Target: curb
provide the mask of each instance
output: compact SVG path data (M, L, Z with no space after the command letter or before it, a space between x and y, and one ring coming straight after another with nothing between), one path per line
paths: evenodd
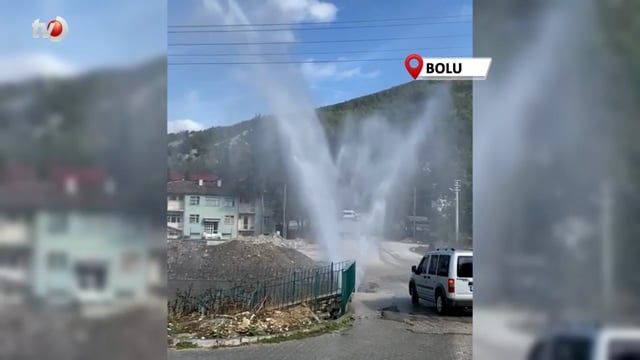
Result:
M318 331L325 329L326 324L337 323L352 317L352 313L348 312L347 313L334 320L328 321L325 322L306 329L296 330L279 334L274 334L258 336L246 336L227 339L181 339L173 337L169 337L169 346L175 348L176 344L181 342L186 343L191 343L197 346L197 348L208 348L231 347L235 347L244 345L253 344L266 340L276 338L282 338L285 342L290 337L295 335L308 333Z

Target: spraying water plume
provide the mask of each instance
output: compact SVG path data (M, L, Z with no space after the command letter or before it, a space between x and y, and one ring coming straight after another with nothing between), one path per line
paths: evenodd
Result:
M330 261L339 261L347 259L364 259L370 256L375 249L387 216L388 201L404 183L409 181L418 161L418 149L429 137L434 124L450 113L449 87L434 90L424 108L424 112L413 119L401 119L410 126L399 126L378 115L362 121L347 121L337 156L333 155L322 124L317 115L300 68L293 65L266 65L259 62L251 67L251 83L269 106L273 116L276 120L290 177L296 181L312 223L316 240L322 244ZM341 209L354 207L363 214L358 231L359 235L351 247L341 240L338 214ZM242 6L231 0L225 4L216 3L215 11L225 24L252 24L251 6ZM240 40L255 44L256 40L266 42L284 38L294 38L293 33L284 31L275 33L242 33ZM271 6L264 6L253 18L270 14L270 23L291 21L291 10ZM251 53L266 52L258 45L251 45ZM284 52L290 50L283 45ZM364 264L358 265L361 271Z

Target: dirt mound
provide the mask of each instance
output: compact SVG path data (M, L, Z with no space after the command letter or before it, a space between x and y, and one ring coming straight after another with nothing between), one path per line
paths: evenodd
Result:
M235 240L216 245L208 245L202 242L196 241L173 240L168 243L167 257L168 261L168 279L208 280L221 281L238 284L277 276L292 269L307 268L315 266L315 262L311 259L297 250L262 241L257 243L249 241Z

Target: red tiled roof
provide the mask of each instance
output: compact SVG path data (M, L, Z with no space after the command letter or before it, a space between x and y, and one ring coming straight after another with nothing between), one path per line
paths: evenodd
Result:
M71 196L60 189L59 185L42 182L36 182L32 183L19 183L0 185L0 211L19 210L56 209L105 210L122 209L126 204L127 198L120 194L110 195L106 193L101 189L93 187L89 189L80 189L75 196Z
M52 181L56 183L61 183L71 177L76 179L79 184L100 184L104 183L107 177L105 171L99 168L81 168L77 167L55 166L49 170L49 176Z
M221 184L224 186L218 187L216 183L208 182L204 182L203 185L199 185L197 181L175 181L167 183L167 193L171 195L233 195L232 188L226 184Z
M169 175L168 181L174 181L183 180L184 178L184 174L182 173L174 172L170 172Z
M13 165L7 167L3 172L2 177L2 181L8 183L13 183L31 181L36 179L36 172L33 168L25 166L19 165Z
M196 181L200 180L207 181L216 181L220 178L217 175L200 173L201 174L195 173L193 173L189 175L189 179L187 180Z

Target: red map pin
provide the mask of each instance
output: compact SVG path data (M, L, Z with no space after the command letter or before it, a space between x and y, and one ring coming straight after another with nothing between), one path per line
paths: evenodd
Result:
M410 54L412 55L407 56L405 60L405 65L406 69L409 73L414 79L418 79L417 78L421 71L423 66L423 59L420 55L414 54ZM415 60L413 59L417 60L418 63L416 67L412 67L411 64L411 60Z

